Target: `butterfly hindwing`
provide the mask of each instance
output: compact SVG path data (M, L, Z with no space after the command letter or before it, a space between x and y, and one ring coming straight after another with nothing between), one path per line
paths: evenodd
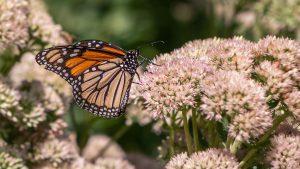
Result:
M128 99L130 88L133 76L127 72L122 70L118 65L119 64L117 60L111 60L92 67L88 69L81 75L78 78L73 86L73 94L76 102L80 107L89 111L99 116L106 117L106 118L117 117L124 113L125 109Z

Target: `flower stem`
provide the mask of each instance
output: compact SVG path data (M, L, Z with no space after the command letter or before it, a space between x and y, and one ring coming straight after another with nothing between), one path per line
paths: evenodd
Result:
M195 151L198 151L200 147L199 144L198 128L197 125L196 113L194 109L192 111L192 123L193 131L194 147Z
M187 111L185 110L183 110L182 113L183 122L185 135L186 142L188 151L188 154L191 155L193 150L192 147L192 142L190 133L187 119L187 113L186 115Z
M171 121L171 125L169 126L170 132L170 141L169 139L170 143L170 157L174 156L175 154L175 131L174 126L175 120L175 116L176 115L172 114Z
M234 154L236 154L237 150L241 147L241 142L235 139L233 143L231 144L229 148L231 153Z
M70 106L70 119L71 123L74 128L75 131L78 132L78 125L76 121L75 112L74 108L75 110L75 104L73 101ZM76 134L78 134L77 132Z
M248 162L248 161L252 161L251 160L255 154L258 150L259 149L258 146L264 143L277 128L281 122L285 120L289 115L290 117L290 112L288 112L286 111L283 115L276 117L271 128L263 135L255 145L255 148L251 149L246 155L240 163L239 166L242 168L247 168Z
M230 150L230 145L232 144L233 140L230 136L227 136L226 145L225 149L226 148L228 150Z
M218 133L216 133L215 126L216 125L215 122L211 121L209 123L208 121L207 132L207 140L209 147L218 147L218 144L220 143L218 143L220 139L219 138Z

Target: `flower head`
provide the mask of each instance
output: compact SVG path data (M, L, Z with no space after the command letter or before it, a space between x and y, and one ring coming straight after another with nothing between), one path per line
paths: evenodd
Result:
M140 125L143 126L150 123L152 121L151 112L150 112L144 108L143 103L144 105L143 101L137 99L129 105L128 106L126 110L127 112L126 119L126 123L127 125L131 125L135 122L136 122Z
M297 122L298 121L300 120L300 90L299 90L295 88L289 93L285 94L284 98L283 98L285 103L288 107L289 109L293 114Z
M197 40L189 42L184 46L182 50L179 50L179 52L183 53L185 52L188 57L195 57L199 58L200 57L206 60L209 60L209 64L216 69L229 70L233 70L248 74L252 71L252 63L254 56L253 51L252 53L254 47L254 43L248 41L241 37L235 37L231 39L216 39L218 38L203 40Z
M218 168L219 169L238 169L238 163L234 156L230 154L230 153L223 150L217 149L207 149L209 150L197 152L191 155L191 157L186 161L184 167L183 165L183 169L199 168L212 169Z
M252 80L246 77L242 74L235 71L217 71L213 76L209 76L202 81L202 92L204 93L201 98L203 103L201 106L202 113L209 119L221 120L224 114L228 115L233 119L229 127L229 134L233 137L237 139L247 141L251 136L255 138L264 133L264 131L272 125L272 114L268 110L266 102L265 94L265 90Z
M154 117L166 117L170 114L174 112L179 111L182 107L187 106L193 107L195 103L195 97L200 91L199 87L199 83L208 72L210 68L202 60L198 59L187 58L183 56L179 55L166 54L156 58L155 63L161 66L151 65L148 68L148 72L144 73L141 79L142 84L139 89L139 91L145 100L148 108L154 115Z
M299 134L295 135L290 135L281 134L274 136L271 140L271 148L266 157L267 157L267 161L272 166L270 167L276 169L287 168L300 168L300 136Z
M0 168L3 169L28 169L26 165L25 167L25 163L22 159L14 157L8 153L4 152L0 152Z
M296 87L300 80L300 66L299 68L300 61L299 59L300 55L300 44L295 41L289 39L272 37L273 36L269 36L263 39L258 42L254 51L255 55L255 72L266 80L261 81L269 88L269 90L273 96L274 94L276 99L277 98L291 91L294 85Z
M119 145L112 141L109 137L102 135L95 135L90 137L85 147L82 152L83 157L88 160L91 161L93 161L99 157L106 158L124 158L125 156L125 154ZM109 143L109 147L107 149L107 147ZM102 154L99 153L102 152Z
M9 74L9 76L15 86L19 86L24 80L30 81L37 80L43 82L44 82L50 85L62 95L67 97L67 98L71 96L71 88L69 84L63 79L54 73L51 72L46 70L37 64L35 60L35 55L32 53L25 53L22 57L20 63L15 64L13 68L11 70ZM68 101L70 99L64 99Z
M172 157L170 161L166 164L165 168L168 169L182 169L189 157L188 156L186 152L182 153L176 155Z
M24 124L28 127L36 127L41 123L46 121L47 119L46 118L47 114L53 114L56 118L61 116L64 114L65 110L61 97L59 96L53 88L46 84L42 83L38 81L28 82L24 81L19 87L22 98L20 101L20 105L24 108L22 113L19 113L23 123Z
M16 91L12 89L11 89L0 80L0 114L5 118L13 122L18 122L18 115L14 112L19 111L23 110L22 109L22 108L19 104L20 98L20 94Z
M71 38L68 34L63 31L61 26L54 23L51 17L47 12L46 8L42 0L30 0L30 13L29 18L30 26L33 31L33 36L41 39L42 41L54 46L61 45L65 45L69 43Z
M52 164L52 166L56 167L68 161L69 161L73 160L76 156L77 154L74 148L70 143L65 140L51 139L47 139L43 142L39 142L34 148L34 151L32 155L32 161L35 162L43 161L48 162Z
M24 47L29 38L28 29L29 25L28 21L29 9L29 4L28 0L4 0L0 1L0 54L7 47L11 47L15 46Z

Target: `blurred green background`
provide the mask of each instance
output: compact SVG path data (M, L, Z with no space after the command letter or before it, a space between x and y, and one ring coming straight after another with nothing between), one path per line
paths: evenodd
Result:
M287 2L282 0L274 1L267 0L261 1L231 0L148 0L46 0L47 7L55 22L62 25L63 29L71 34L75 41L86 39L97 39L107 41L117 45L125 49L134 49L141 45L155 41L163 40L165 45L148 46L144 46L141 51L142 55L149 58L153 58L160 53L169 52L181 46L187 41L212 37L231 37L235 35L242 35L251 40L255 40L268 34L282 35L297 38L299 32L298 27L299 19L295 19L295 15L299 17L299 1L295 1L295 4L286 4ZM76 131L78 135L78 144L83 147L87 139L90 134L99 133L105 134L115 138L122 148L128 152L140 152L152 157L157 157L157 148L160 144L160 138L165 136L154 134L151 130L150 125L142 127L136 124L129 127L125 127L125 117L109 120L97 118L79 108L74 103L67 118L70 124L70 129Z

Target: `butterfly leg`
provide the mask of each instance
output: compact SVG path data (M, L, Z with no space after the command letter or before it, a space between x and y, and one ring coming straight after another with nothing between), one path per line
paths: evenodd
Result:
M140 85L142 85L142 83L136 82L132 82L132 83Z
M139 81L141 81L140 76L138 72L136 72L137 76Z

